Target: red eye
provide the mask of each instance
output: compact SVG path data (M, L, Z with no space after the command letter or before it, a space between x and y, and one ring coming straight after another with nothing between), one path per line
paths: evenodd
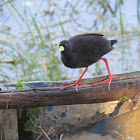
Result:
M67 44L64 45L67 46Z

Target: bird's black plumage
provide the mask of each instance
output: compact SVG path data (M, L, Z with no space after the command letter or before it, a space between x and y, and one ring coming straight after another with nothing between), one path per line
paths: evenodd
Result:
M65 66L72 68L76 68L87 67L98 61L101 57L109 52L114 49L113 48L112 45L118 41L116 40L109 40L105 38L102 34L79 34L81 35L77 35L67 40L64 40L60 42L59 46L63 46L64 48L64 49L61 53L61 59Z

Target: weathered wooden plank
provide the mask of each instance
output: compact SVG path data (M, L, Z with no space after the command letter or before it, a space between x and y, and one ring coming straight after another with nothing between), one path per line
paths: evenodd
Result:
M8 108L30 107L39 107L48 106L63 105L82 104L100 103L103 102L118 100L120 97L124 96L128 96L129 98L133 98L140 90L140 78L135 78L129 77L125 79L125 80L118 77L118 80L112 81L111 86L111 92L108 91L107 84L102 85L94 86L89 85L79 86L78 93L75 89L75 87L67 89L68 90L61 91L59 90L63 87L61 86L55 87L39 88L29 89L27 90L15 91L11 94L12 91L1 91L0 94L0 108L6 108L8 101ZM10 94L11 95L11 99L10 96Z
M19 139L18 134L18 130L17 115L17 110L15 109L7 109L9 110L4 109L2 110L1 108L0 113L1 124L0 124L2 128L0 135L1 133L1 139L4 140L2 139L7 140L17 140Z
M74 80L69 80L65 81L35 81L27 82L23 82L25 86L26 84L27 88L39 88L50 87L54 87L65 86L69 84L72 84L76 81ZM118 77L112 80L114 81L123 80L127 79L131 79L140 78L140 71L136 71L136 72L127 73L119 74L115 75ZM88 84L86 83L90 84L102 81L108 78L108 76L103 76L101 77L97 77L91 78L81 79L81 83ZM3 86L6 88L12 88L16 89L14 88L18 85L14 84L7 84Z

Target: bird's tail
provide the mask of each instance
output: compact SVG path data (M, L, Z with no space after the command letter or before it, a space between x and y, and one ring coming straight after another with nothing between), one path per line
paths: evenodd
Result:
M111 46L118 41L116 40L110 40L111 44Z

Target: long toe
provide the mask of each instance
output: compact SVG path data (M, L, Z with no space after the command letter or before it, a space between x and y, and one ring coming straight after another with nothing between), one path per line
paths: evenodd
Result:
M85 85L81 83L74 83L76 84L72 84L65 87L59 90L61 91L73 86L77 87L76 88L76 91L78 91L78 86L81 85Z
M70 84L72 85L65 86L65 87L60 89L60 91L64 90L68 88L76 85L77 84Z
M96 85L104 84L104 83L108 82L109 79L106 80L102 82L92 84L93 86Z
M108 89L110 93L110 86L112 79L113 78L117 78L117 76L114 76L110 75L108 79L102 82L92 84L94 87L94 85L98 85L103 84L108 82Z
M80 83L77 85L84 85L86 84Z
M108 81L108 89L110 93L110 87L112 79L113 78L117 78L117 76L111 76L113 75L109 76Z
M110 93L110 86L112 79L113 78L109 79L108 80L108 89Z

